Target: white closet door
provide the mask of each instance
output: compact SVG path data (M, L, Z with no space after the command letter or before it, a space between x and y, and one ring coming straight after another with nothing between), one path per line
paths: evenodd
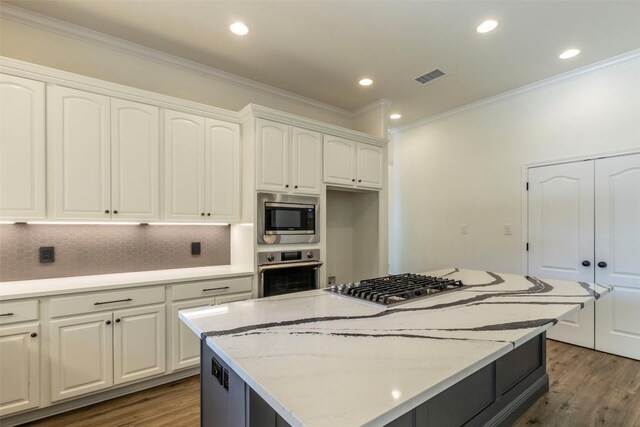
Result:
M205 141L206 147L206 200L207 220L224 222L239 221L240 217L240 129L239 125L211 119L206 119L206 137Z
M50 156L49 163L52 181L53 217L63 219L110 219L111 186L110 177L110 97L59 86L54 86L48 90L48 124Z
M529 231L528 274L536 277L576 281L593 282L594 260L594 212L593 161L585 161L529 169L528 215ZM594 308L592 302L582 310L576 312L562 320L554 327L548 331L548 337L569 343L594 348Z
M205 132L204 128L205 118L185 113L169 110L164 110L165 178L165 217L169 220L180 220L191 221L204 219L205 212L205 184L204 169L205 161L204 144Z
M112 201L113 219L134 220L159 220L159 134L158 123L159 108L149 105L112 98L111 103L111 143L112 159L111 166L112 188Z
M45 219L45 102L44 83L8 75L0 74L0 218L13 219Z
M596 282L605 285L615 285L615 291L604 296L596 304L596 349L640 360L640 154L596 160L595 168L596 196Z

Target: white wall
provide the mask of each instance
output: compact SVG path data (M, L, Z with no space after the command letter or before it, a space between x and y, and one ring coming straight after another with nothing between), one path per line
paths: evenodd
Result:
M640 57L631 60L516 94L398 132L392 138L390 250L390 272L421 271L452 266L508 272L523 272L521 228L523 185L521 177L523 165L534 162L640 147ZM504 223L513 223L513 236L502 235ZM469 224L469 234L461 235L461 224Z
M201 103L234 111L238 111L250 102L352 129L353 124L350 116L272 93L268 93L257 89L216 79L209 76L170 65L165 64L45 29L3 18L0 21L0 55L70 72Z

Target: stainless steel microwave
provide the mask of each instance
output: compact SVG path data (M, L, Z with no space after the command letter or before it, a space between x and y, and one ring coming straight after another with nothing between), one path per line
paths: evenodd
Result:
M258 193L257 201L258 207L258 244L315 243L319 241L319 199L315 197L297 196L269 193Z

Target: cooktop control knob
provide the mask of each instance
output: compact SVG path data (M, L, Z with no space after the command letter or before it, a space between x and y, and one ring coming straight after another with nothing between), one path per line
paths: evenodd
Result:
M308 251L306 255L309 259L313 258L313 253L310 251Z
M267 259L269 262L273 262L275 258L273 254L269 254L267 257Z

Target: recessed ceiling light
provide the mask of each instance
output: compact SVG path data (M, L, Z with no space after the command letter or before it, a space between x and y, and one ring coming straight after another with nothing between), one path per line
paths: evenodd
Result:
M577 56L580 52L580 50L579 49L571 48L573 49L569 49L561 53L559 56L560 59L568 59Z
M489 32L493 30L498 26L498 22L495 20L487 20L483 22L477 27L477 32L480 33L485 33Z
M359 83L362 86L370 86L373 82L374 81L368 78L364 78L360 80Z
M249 30L247 26L244 23L240 22L233 22L235 23L231 24L229 28L234 34L243 36L244 35L248 34Z
M390 119L395 120L400 119L402 117L401 114L396 113L389 115Z

